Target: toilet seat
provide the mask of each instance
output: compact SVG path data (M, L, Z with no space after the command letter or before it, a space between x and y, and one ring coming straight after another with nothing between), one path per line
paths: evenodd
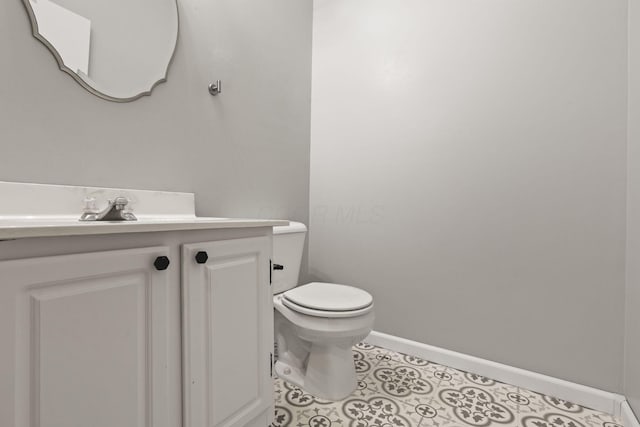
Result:
M283 294L282 302L285 306L294 311L299 313L317 317L330 318L345 318L361 316L373 310L373 297L366 291L350 286L328 283L313 282L290 290Z
M348 318L361 316L368 313L373 310L373 304L368 307L359 310L345 311L327 311L311 309L306 307L300 306L290 301L285 298L282 298L282 303L288 308L298 313L316 317L329 318Z

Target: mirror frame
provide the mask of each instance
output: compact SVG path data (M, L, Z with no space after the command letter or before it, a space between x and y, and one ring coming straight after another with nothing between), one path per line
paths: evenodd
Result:
M132 102L145 96L150 96L155 88L159 85L166 82L168 78L169 70L174 60L180 36L180 18L179 13L178 0L171 0L175 3L177 23L176 32L176 37L172 53L164 73L164 77L152 84L148 90L128 98L117 98L104 93L94 88L79 76L71 69L65 65L62 58L57 50L45 37L40 34L36 17L29 0L22 0L30 20L33 37L40 41L49 50L56 60L59 69L69 75L86 90L92 94L98 97L111 102L124 103Z

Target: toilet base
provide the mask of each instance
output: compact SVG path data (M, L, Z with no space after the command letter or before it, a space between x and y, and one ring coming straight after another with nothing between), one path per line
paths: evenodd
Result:
M306 362L306 372L301 368L282 360L276 361L275 370L278 377L299 387L310 394L316 397L334 401L343 399L350 395L356 389L357 383L355 368L352 353L352 342L341 345L326 345L313 343Z

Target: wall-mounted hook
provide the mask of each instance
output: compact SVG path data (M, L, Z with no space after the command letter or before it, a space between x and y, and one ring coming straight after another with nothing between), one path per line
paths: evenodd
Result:
M216 96L222 92L222 89L221 80L216 80L216 82L214 83L209 84L208 88L209 92L212 96Z

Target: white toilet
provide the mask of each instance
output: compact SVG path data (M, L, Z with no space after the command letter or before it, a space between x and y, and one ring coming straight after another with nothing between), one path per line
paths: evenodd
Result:
M349 286L315 282L297 287L307 227L301 223L291 222L289 226L274 227L273 246L273 257L274 267L272 281L274 297L275 335L277 351L275 370L278 376L315 396L331 400L340 400L352 393L356 387L356 374L351 348L371 332L374 323L373 298L367 291Z

